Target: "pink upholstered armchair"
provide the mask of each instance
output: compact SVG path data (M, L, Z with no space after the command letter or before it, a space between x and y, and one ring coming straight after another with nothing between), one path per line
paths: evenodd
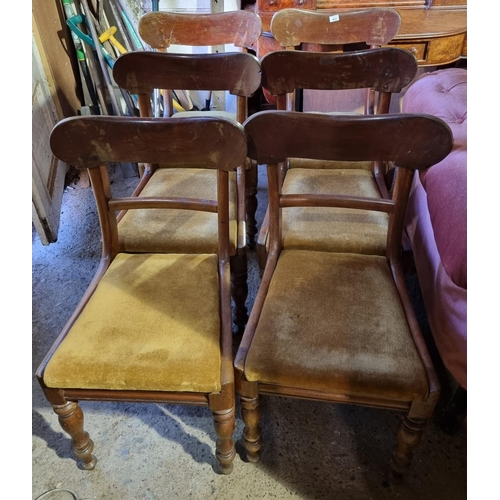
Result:
M415 175L406 219L406 233L413 256L431 331L438 351L445 366L460 386L455 396L465 397L467 386L467 70L462 68L450 68L422 74L408 89L403 99L403 112L431 114L445 120L451 128L454 136L454 145L452 151L443 161L424 172ZM452 404L457 405L456 399Z

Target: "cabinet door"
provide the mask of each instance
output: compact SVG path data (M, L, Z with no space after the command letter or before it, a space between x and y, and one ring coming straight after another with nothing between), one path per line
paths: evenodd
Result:
M47 245L56 241L58 232L64 182L67 165L59 161L52 155L49 144L50 133L58 118L47 73L47 66L40 43L35 23L33 23L32 40L32 220L42 243Z

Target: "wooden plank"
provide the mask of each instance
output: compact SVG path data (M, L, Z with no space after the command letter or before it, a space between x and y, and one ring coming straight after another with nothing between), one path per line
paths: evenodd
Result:
M66 25L61 0L51 0L32 3L32 28L39 50L52 97L54 101L59 119L76 115L83 102L83 93L78 64L69 30Z

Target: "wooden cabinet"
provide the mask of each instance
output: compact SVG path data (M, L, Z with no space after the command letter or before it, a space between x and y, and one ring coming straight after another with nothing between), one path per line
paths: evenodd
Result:
M299 8L303 9L338 12L378 7L388 7L395 8L401 16L402 20L400 31L390 44L410 51L415 55L420 66L437 66L452 63L467 55L466 43L467 21L467 7L466 0L257 0L252 4L248 5L244 8L252 8L262 18L263 26L263 35L255 49L258 56L262 57L268 52L284 49L274 39L270 31L270 25L272 17L276 11L286 8Z

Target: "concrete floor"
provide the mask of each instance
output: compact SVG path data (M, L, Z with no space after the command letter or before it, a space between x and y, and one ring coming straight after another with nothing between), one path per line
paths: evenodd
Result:
M415 451L412 467L402 486L388 486L385 475L395 441L399 414L392 411L353 406L268 397L263 398L263 442L262 461L257 464L244 462L240 441L243 427L238 413L235 435L237 450L233 473L227 477L216 473L215 436L209 408L170 405L82 402L86 428L95 442L96 468L91 472L78 469L72 455L69 437L64 433L33 375L32 382L32 499L54 488L73 490L78 499L220 499L234 500L271 498L330 499L334 500L419 499L461 500L467 498L467 423L453 437L444 433L438 425L439 405L434 420L427 425L421 442ZM64 193L59 241L45 248L33 229L32 246L32 352L33 374L86 289L96 269L100 254L99 226L92 191L80 182L69 186ZM410 273L407 281L422 328L429 335L416 277ZM255 252L249 251L249 308L253 303L259 280ZM113 187L118 194L128 194L138 179L124 179L119 168L112 171ZM259 223L262 219L266 201L265 176L262 169L259 184ZM67 492L58 491L43 498L58 500L75 498ZM444 384L450 384L449 377L444 372Z

